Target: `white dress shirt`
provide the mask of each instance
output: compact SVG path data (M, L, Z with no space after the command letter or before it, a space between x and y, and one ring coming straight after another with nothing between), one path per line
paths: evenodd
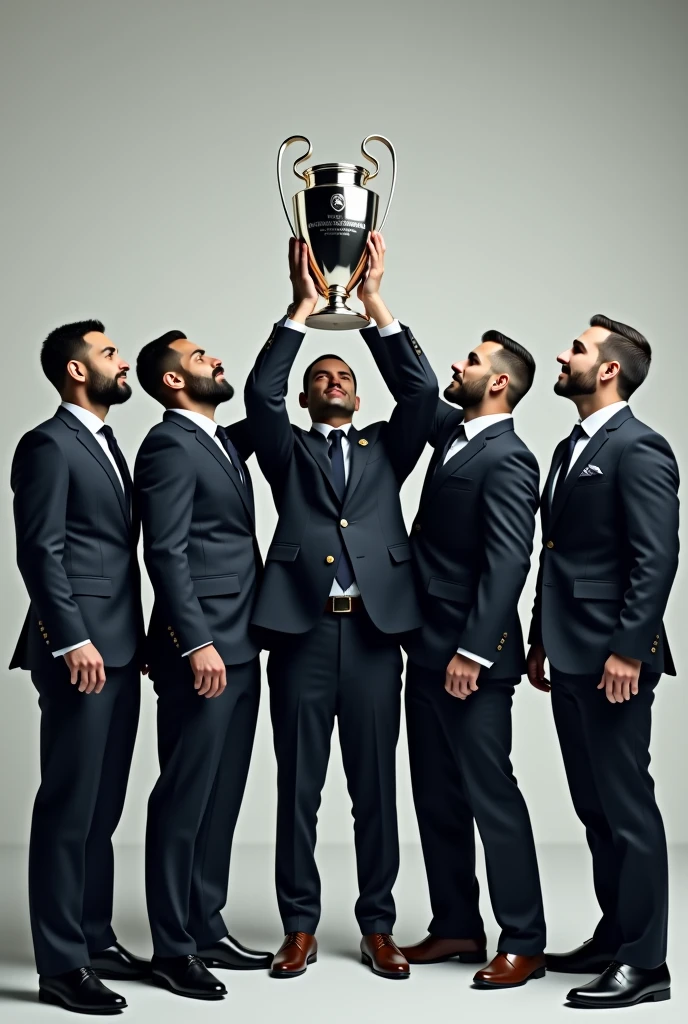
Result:
M582 437L576 442L568 468L567 475L595 433L618 412L629 404L625 401L619 401L598 410L583 420L579 418L578 423L582 426L586 436ZM560 472L559 467L553 476L549 498L551 502Z
M73 415L92 433L111 464L115 472L123 491L125 490L120 472L104 436L100 431L104 425L103 421L95 414L77 405L67 402L62 402L61 406ZM51 652L54 659L91 642L89 638L65 648Z
M488 414L476 417L461 424L464 428L466 436L453 441L445 455L444 464L457 454L478 434L492 425L506 419L512 419L512 414L508 413ZM487 668L491 668L494 663L462 648L458 648L457 653L474 661Z
M352 425L351 422L343 424L340 428L336 428L328 424L320 423L312 423L313 428L320 433L328 440L331 431L335 429L341 429L344 433L342 440L342 449L346 482L348 483L350 466L350 443L348 437L348 433ZM330 593L330 597L341 596L348 596L355 597L360 596L360 590L354 581L345 592L341 587L335 578Z

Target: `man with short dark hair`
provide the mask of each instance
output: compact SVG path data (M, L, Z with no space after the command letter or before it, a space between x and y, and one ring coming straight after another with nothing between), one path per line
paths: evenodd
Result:
M652 703L661 673L676 674L662 621L678 564L678 467L667 440L634 417L627 402L648 374L652 352L646 339L631 327L598 314L567 350L557 357L562 368L554 392L573 401L580 417L570 436L557 446L541 500L543 541L530 636L528 674L533 687L551 694L554 717L575 810L585 827L592 855L595 890L603 914L592 938L568 954L547 956L548 971L600 974L593 982L570 990L568 1000L581 1007L621 1007L670 997L670 978L666 963L668 884L666 840L649 770ZM545 659L549 660L551 685L545 675Z
M111 839L122 812L139 716L140 673L144 666L140 579L136 553L139 527L131 502L131 477L111 428L103 423L111 406L126 402L132 393L126 379L129 367L99 321L91 320L59 326L46 338L41 351L42 369L63 399L55 415L23 436L11 464L18 562L31 603L10 667L28 669L38 693L41 712L41 783L33 809L29 859L29 899L40 999L80 1013L117 1012L126 1006L125 1000L102 984L100 978L130 980L147 976L149 965L119 945L111 926L114 865Z
M544 976L545 925L537 861L528 810L514 778L510 761L512 697L526 665L517 605L530 566L539 477L536 459L514 431L513 410L532 385L536 364L527 349L498 331L488 331L464 359L452 364L453 378L439 402L429 440L434 449L411 533L416 584L423 613L423 626L407 639L406 715L413 790L433 912L428 936L418 944L401 948L412 966L456 958L469 964L488 959L475 870L474 823L484 846L492 907L501 930L496 958L473 978L476 987L510 988Z
M260 466L273 490L280 519L270 549L253 622L266 631L271 709L278 774L276 877L278 902L286 936L271 968L274 978L301 976L318 955L315 934L320 914L320 882L314 856L318 809L328 764L331 734L337 718L344 768L352 801L359 889L355 913L362 933L361 952L364 963L383 977L408 978L408 965L391 938L395 915L392 889L399 866L395 796L395 752L399 729L401 674L400 634L421 624L414 591L408 542L398 492L421 454L433 418L437 392L436 379L411 331L394 321L378 293L384 267L382 236L373 233L369 243L370 272L358 291L368 313L377 322L383 337L372 327L363 332L365 340L388 347L399 381L397 404L390 419L358 430L352 421L361 404L351 366L339 357L325 355L309 365L299 402L313 420L310 431L291 425L285 404L289 373L303 342L306 318L314 309L318 298L309 270L307 245L291 238L290 266L295 302L262 349L246 387L246 408Z
M232 840L246 782L255 731L260 691L259 647L250 629L261 562L256 540L253 489L246 460L253 451L244 420L225 428L215 423L216 408L234 396L220 359L209 355L181 331L171 331L145 346L136 361L141 386L165 407L164 419L149 432L136 456L135 485L141 512L145 560L155 597L148 635L150 671L158 698L158 744L160 774L150 798L146 839L146 894L154 945L153 982L179 995L204 999L222 999L227 989L207 968L267 969L272 956L247 949L229 935L221 914L226 901Z

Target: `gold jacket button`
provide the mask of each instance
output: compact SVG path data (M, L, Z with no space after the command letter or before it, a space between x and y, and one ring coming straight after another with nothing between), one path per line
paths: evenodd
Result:
M421 524L419 523L414 523L413 528L413 529L415 532L419 532L421 529Z
M330 555L328 555L325 560L327 564L333 564L335 560L334 556Z
M362 438L357 441L359 445L364 447L368 445L369 443L366 439Z
M549 549L553 549L554 547L554 543L552 540L548 540L546 543L546 547Z
M348 521L345 519L341 519L340 522L340 526L344 528L348 527Z
M502 650L502 645L500 644L498 645L497 646L497 650L500 651Z
M651 649L651 653L656 653L656 647L653 646Z

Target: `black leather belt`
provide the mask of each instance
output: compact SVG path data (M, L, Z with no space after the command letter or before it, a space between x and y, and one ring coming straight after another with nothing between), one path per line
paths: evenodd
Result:
M339 614L348 614L361 610L364 605L360 596L330 596L325 603L325 611L330 613Z

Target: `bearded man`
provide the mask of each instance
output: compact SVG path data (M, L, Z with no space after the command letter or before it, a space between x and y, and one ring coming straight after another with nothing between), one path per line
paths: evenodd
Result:
M112 927L114 860L111 840L122 811L139 717L140 671L145 670L139 569L136 554L139 526L131 502L131 477L111 427L104 422L111 406L126 402L132 393L126 378L129 367L97 319L58 326L43 342L41 368L63 399L54 416L23 435L11 464L18 565L30 598L30 607L10 667L30 670L41 708L41 783L33 809L29 858L29 900L40 1000L80 1013L114 1013L126 1007L125 999L105 986L100 979L133 980L146 976L149 965L119 945Z
M253 744L260 692L259 648L249 628L262 564L256 541L253 489L246 461L252 451L245 420L226 428L215 425L215 409L234 395L220 359L213 357L179 331L171 331L144 347L136 361L140 385L166 408L163 420L148 433L137 455L134 478L143 531L144 559L156 595L147 637L150 671L158 698L158 744L160 774L149 800L146 842L146 894L154 948L152 972L154 982L182 996L221 1000L227 989L207 968L267 969L272 956L247 949L229 935L221 914L226 901L232 838L243 795Z
M525 348L497 331L487 331L465 359L452 364L453 379L438 402L430 443L434 448L411 533L414 570L424 623L407 641L406 715L414 798L427 873L433 916L428 936L416 945L400 947L410 964L427 964L455 958L470 964L488 959L475 872L474 822L484 845L492 909L501 929L496 957L473 978L477 988L512 987L544 975L545 925L536 854L527 807L514 778L510 761L512 697L526 666L517 606L529 569L538 499L538 462L514 431L513 409L532 386L536 363Z

